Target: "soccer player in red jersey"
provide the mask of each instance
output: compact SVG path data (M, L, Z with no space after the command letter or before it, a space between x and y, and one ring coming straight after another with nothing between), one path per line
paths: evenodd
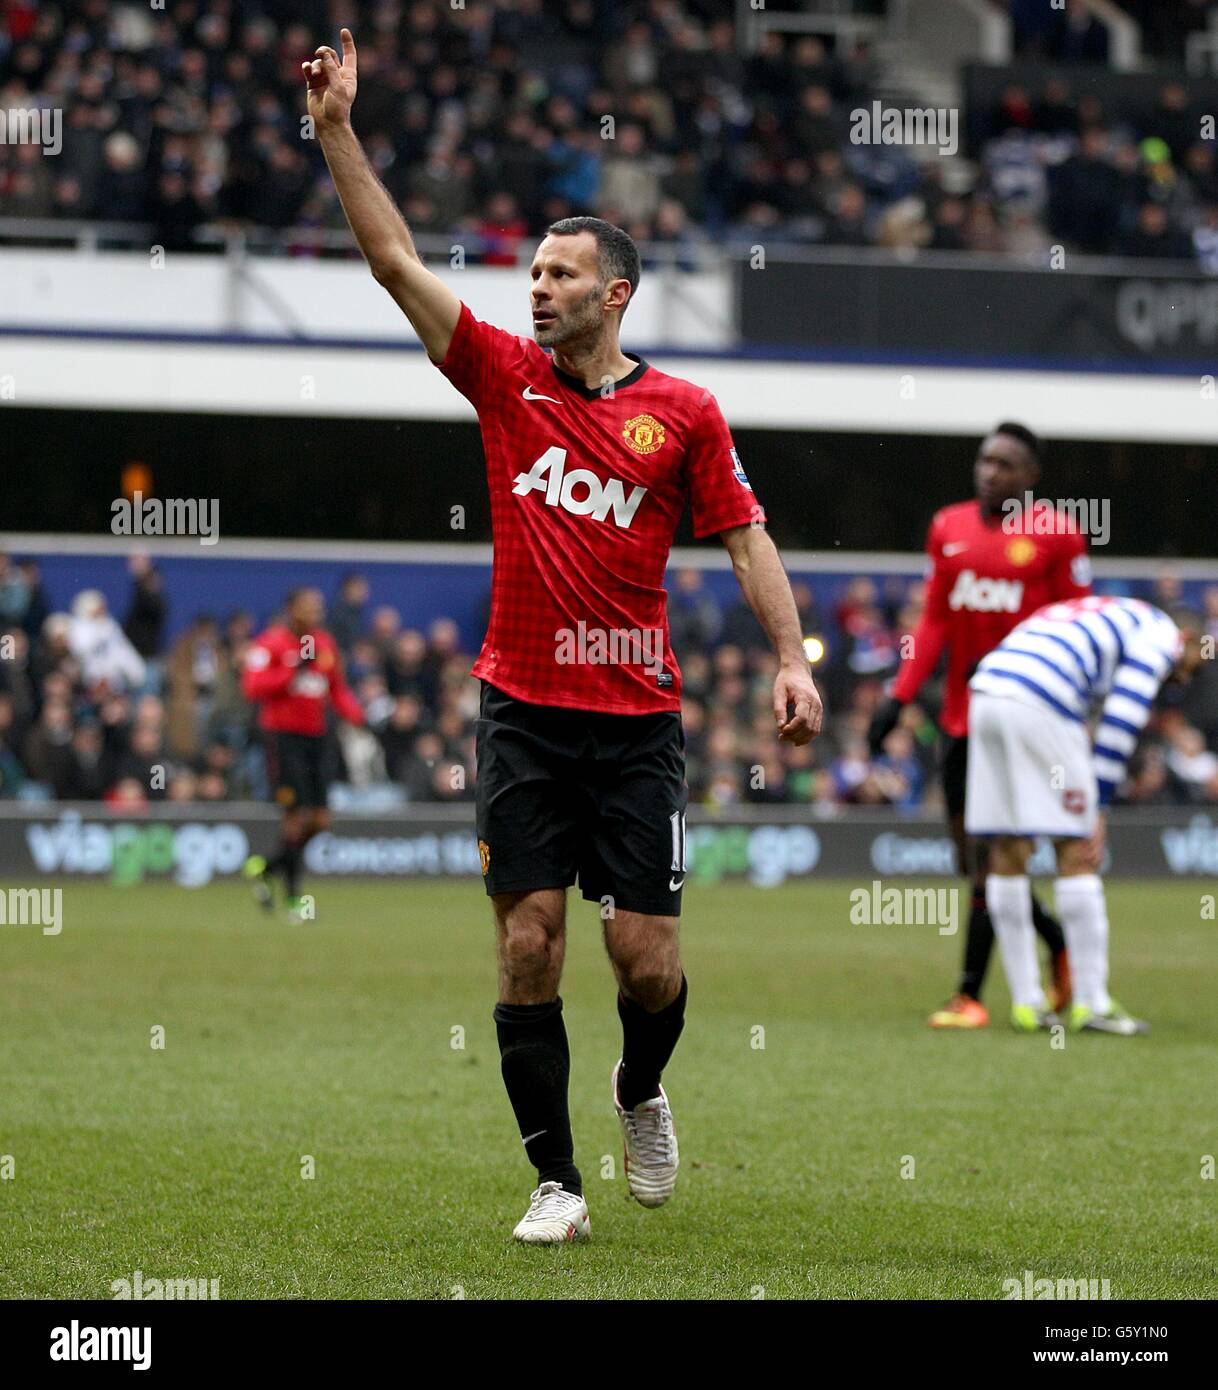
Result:
M598 903L616 983L624 1046L612 1078L612 1100L622 1129L629 1191L644 1207L660 1206L672 1193L679 1161L672 1113L660 1079L683 1027L687 987L678 952L680 898L685 876L685 787L680 672L669 642L664 574L675 529L688 501L697 537L721 535L740 585L780 656L773 701L778 737L802 745L818 733L822 717L789 584L716 402L708 392L619 349L620 321L640 278L638 251L624 231L596 218L572 218L550 226L531 263L534 338L519 337L483 323L420 261L405 223L369 165L348 121L356 87L356 50L349 32L342 30L343 59L324 47L306 64L309 108L348 220L374 275L408 316L433 362L475 407L480 421L490 493L494 550L491 621L473 673L483 680L478 726L477 825L482 868L497 927L499 994L495 1017L506 1089L538 1184L514 1235L529 1244L583 1239L590 1227L568 1119L568 1047L558 990L564 953L566 888L577 880L584 897Z
M1002 423L981 444L974 465L975 499L941 509L932 519L926 546L931 566L924 611L914 633L912 651L893 682L890 698L876 711L868 736L873 752L878 752L900 717L947 652L945 691L940 723L947 740L942 762L945 802L959 867L971 879L972 898L962 974L956 996L928 1019L932 1027L968 1029L987 1026L989 1016L979 997L995 938L985 902L985 843L970 841L964 830L969 681L979 661L999 644L1018 623L1045 604L1090 593L1090 568L1085 539L1062 513L1043 504L1025 510L1023 503L1040 478L1041 446L1036 436L1022 424ZM1051 951L1055 978L1055 998L1064 1006L1070 989L1064 937L1060 925L1034 900L1034 924Z
M242 677L243 694L259 705L258 724L263 733L271 792L284 810L281 845L269 862L259 855L249 856L244 869L263 908L273 908L272 874L282 875L289 919L302 920L299 886L303 848L313 836L330 826L326 787L332 779L333 747L327 728L327 710L331 704L338 715L356 725L364 722L363 710L344 679L340 655L333 637L322 627L325 615L322 595L314 588L298 588L287 595L285 624L271 626L251 643Z

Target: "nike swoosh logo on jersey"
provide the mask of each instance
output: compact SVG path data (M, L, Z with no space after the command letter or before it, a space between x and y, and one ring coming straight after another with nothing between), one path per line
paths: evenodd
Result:
M945 557L954 555L960 553L968 548L968 543L962 542L956 543L948 543L943 546L942 552Z
M684 875L678 882L670 877L669 886L669 890L674 892L679 890L682 887L685 880Z
M535 393L531 385L525 387L522 393L524 399L532 401L539 400L545 400L560 404L562 403L560 400L543 395L539 393Z

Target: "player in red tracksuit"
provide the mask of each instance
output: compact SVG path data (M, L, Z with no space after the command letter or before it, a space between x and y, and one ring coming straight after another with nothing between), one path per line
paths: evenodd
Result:
M1003 423L982 442L974 466L976 499L943 508L932 519L927 542L931 571L923 615L914 632L912 652L894 680L890 697L877 711L868 734L873 753L878 753L900 716L947 653L945 691L940 723L947 740L942 762L945 801L959 865L972 881L972 901L962 975L956 996L928 1019L932 1027L978 1028L989 1022L979 996L995 937L985 903L984 843L969 841L964 830L964 801L968 722L968 682L976 666L1020 622L1046 603L1087 595L1090 591L1090 570L1085 539L1065 516L1044 502L1025 510L1021 504L1039 480L1041 449L1037 436L1019 424ZM1056 995L1063 1005L1070 988L1062 927L1035 901L1035 924L1053 956Z
M271 875L282 875L290 918L302 920L299 885L303 848L313 836L330 826L326 787L332 778L333 748L327 728L328 707L353 724L364 724L363 710L344 679L340 656L334 639L322 626L325 615L321 594L314 588L298 588L287 595L285 624L271 626L251 644L242 678L243 694L259 705L258 723L265 741L269 779L274 797L285 811L279 850L269 861L256 855L247 860L244 872L252 881L260 904L269 911L273 906Z

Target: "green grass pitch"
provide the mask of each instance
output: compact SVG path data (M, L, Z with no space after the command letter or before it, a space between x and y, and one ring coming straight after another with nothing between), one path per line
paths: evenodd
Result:
M595 908L571 895L564 999L572 1053L572 1116L594 1233L590 1245L526 1250L509 1239L533 1185L500 1081L493 1024L494 976L489 908L478 885L314 882L319 920L300 927L262 917L239 886L114 888L77 880L64 888L62 935L0 926L0 1156L12 1155L12 1176L0 1181L0 1296L106 1297L120 1277L219 1279L221 1298L1000 1298L1004 1278L1108 1278L1113 1298L1218 1296L1218 1181L1205 1180L1205 1156L1218 1154L1213 1075L1218 979L1212 924L1200 920L1201 883L1113 886L1114 991L1155 1026L1148 1039L1020 1037L1000 1025L978 1035L934 1035L922 1021L954 981L961 941L928 927L850 926L848 883L687 890L682 945L691 988L687 1029L666 1077L682 1147L677 1196L654 1213L627 1201L608 1086L620 1034ZM995 957L988 1001L1002 1022L1007 1000Z

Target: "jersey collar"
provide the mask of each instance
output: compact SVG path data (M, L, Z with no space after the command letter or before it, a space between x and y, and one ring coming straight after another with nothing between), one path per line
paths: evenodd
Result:
M558 367L551 357L551 368L564 386L589 400L601 398L601 388L591 388L580 378L566 372ZM613 384L613 394L635 383L649 370L649 364L635 353L623 352L624 356L638 364L635 369Z

